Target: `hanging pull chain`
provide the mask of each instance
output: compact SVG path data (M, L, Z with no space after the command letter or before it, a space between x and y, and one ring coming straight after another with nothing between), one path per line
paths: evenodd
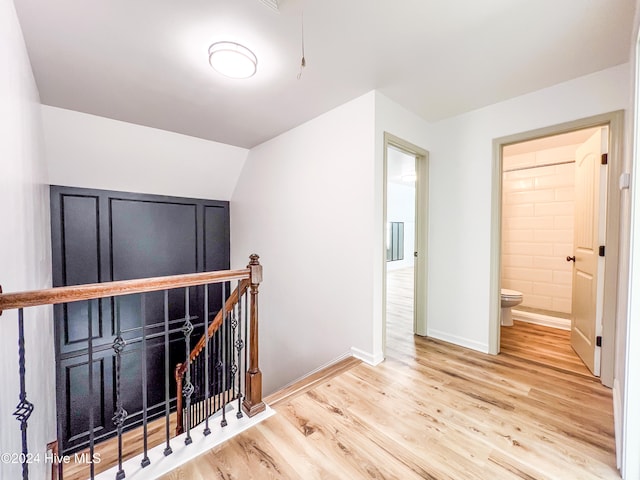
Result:
M298 72L297 79L300 80L302 76L303 70L306 66L305 52L304 41L304 13L302 13L301 18L301 39L302 51L302 55L299 73Z

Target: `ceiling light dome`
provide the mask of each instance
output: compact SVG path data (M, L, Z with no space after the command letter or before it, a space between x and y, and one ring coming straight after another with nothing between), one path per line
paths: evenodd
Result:
M225 76L236 79L242 79L251 77L257 72L257 57L252 51L242 45L234 42L223 41L212 44L209 48L209 63L216 71Z

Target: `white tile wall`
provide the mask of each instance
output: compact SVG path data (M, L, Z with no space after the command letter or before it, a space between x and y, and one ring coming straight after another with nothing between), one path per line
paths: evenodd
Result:
M566 255L573 255L574 164L557 164L574 160L576 145L503 158L503 180L502 287L523 292L523 306L563 313L571 313L572 264L566 261Z

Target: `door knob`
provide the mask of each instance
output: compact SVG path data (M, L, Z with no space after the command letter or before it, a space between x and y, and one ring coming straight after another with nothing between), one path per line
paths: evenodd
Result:
M575 264L576 258L575 256L567 256L566 259L567 262L573 261Z

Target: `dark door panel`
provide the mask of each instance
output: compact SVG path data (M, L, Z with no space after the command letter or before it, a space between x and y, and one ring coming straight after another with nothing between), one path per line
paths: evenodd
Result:
M51 209L54 286L59 286L229 269L229 206L227 202L51 186ZM58 407L63 453L76 451L88 443L88 331L91 317L94 354L93 376L95 392L94 423L99 429L96 437L107 437L116 433L112 421L116 401L115 356L111 346L116 336L118 319L123 338L128 342L122 354L121 391L124 407L129 414L124 428L131 428L141 423L142 415L142 334L147 338L148 414L150 418L164 413L165 355L169 354L171 369L186 356L184 338L180 331L170 333L168 354L164 344L164 293L144 293L144 320L141 294L55 306ZM196 327L192 336L193 345L204 329L203 287L189 288L189 312ZM179 329L186 315L185 289L169 290L169 319L172 329ZM209 287L209 308L212 317L222 304L222 290L220 285ZM175 402L175 385L171 374L170 390Z
M112 280L126 280L136 278L183 274L197 271L198 240L197 235L198 219L196 214L197 204L159 203L116 199L112 199L110 204L111 226Z

